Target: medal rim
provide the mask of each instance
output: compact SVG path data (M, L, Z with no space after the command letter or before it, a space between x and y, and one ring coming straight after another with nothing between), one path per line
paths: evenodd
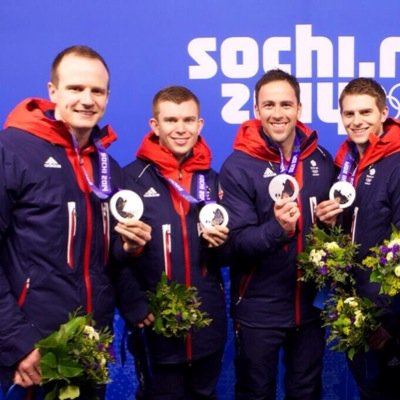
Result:
M224 217L224 221L222 224L216 225L226 227L228 224L229 220L229 216L227 211L226 208L221 205L217 203L210 203L205 205L201 208L199 215L199 220L202 225L207 228L214 227L213 225L207 223L203 223L202 219L206 218L201 216L204 216L208 208L209 208L211 212L212 209L220 209Z
M115 193L111 198L109 203L111 212L115 219L120 222L124 223L128 221L137 221L142 217L144 209L144 205L143 201L139 195L135 192L126 188ZM137 207L134 208L137 213L135 212L135 218L125 218L120 215L116 208L116 202L119 195L124 192L129 194L129 196L134 199L132 200Z
M292 175L286 174L279 174L274 177L273 177L269 183L268 187L268 191L269 195L274 202L278 201L280 199L275 199L271 192L271 185L275 179L276 183L277 182L284 178L288 179L293 183L294 187L294 191L293 195L289 197L289 201L293 201L296 200L299 194L300 188L298 183L296 179Z
M336 181L331 187L329 193L329 199L335 201L334 194L335 187L336 188L342 186L350 186L352 190L350 191L354 194L351 200L344 204L339 204L339 208L343 208L341 209L347 208L351 206L355 200L356 195L356 191L354 187L350 182L344 181Z

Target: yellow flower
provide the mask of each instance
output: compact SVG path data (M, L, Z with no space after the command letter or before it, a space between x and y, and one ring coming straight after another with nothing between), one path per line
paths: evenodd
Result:
M329 251L335 250L340 248L338 244L335 242L327 242L329 243L325 243L325 248Z
M399 265L395 267L394 270L394 274L398 277L400 277L400 265Z
M348 327L344 327L343 329L343 333L347 336L349 336L350 332L350 328Z
M349 297L344 300L344 303L350 305L351 307L355 308L359 305L358 304L357 300L353 297Z
M363 315L361 311L357 310L355 312L355 321L354 323L355 327L360 328L362 325L365 319L365 316Z
M98 341L100 338L98 333L92 326L86 325L84 328L84 332L89 338L89 339Z

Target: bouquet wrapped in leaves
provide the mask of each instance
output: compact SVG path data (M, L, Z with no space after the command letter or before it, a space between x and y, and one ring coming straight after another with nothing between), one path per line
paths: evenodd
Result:
M321 289L327 286L345 285L349 284L353 286L355 282L351 272L356 267L355 258L358 245L352 243L350 235L344 234L343 230L339 227L333 227L327 232L314 225L309 235L307 235L307 243L303 252L298 255L298 264L302 272L301 280L307 282L314 282L317 288Z
M50 390L44 400L63 399L74 399L79 397L83 389L94 390L98 386L109 382L107 363L115 361L111 349L111 344L113 340L113 336L107 328L99 331L94 329L94 322L90 315L81 316L74 313L69 316L69 320L64 324L60 326L59 330L39 341L36 345L41 355L40 365L42 377L42 385L46 385L46 391Z
M369 349L368 340L369 336L379 327L379 323L377 319L379 311L372 301L366 298L360 298L354 293L350 295L341 290L337 290L325 303L324 309L322 312L322 318L324 322L324 326L329 328L329 335L327 341L331 346L332 350L346 352L349 359L353 358L356 352L361 351L366 351Z
M155 292L148 292L148 296L151 310L155 318L153 329L156 333L168 337L186 337L192 330L208 326L212 321L206 312L202 312L199 308L201 304L197 289L192 286L188 287L175 281L168 282L167 275L163 273L160 281L157 285Z
M398 229L393 226L391 235L389 239L384 241L380 246L375 246L370 249L370 255L365 258L362 263L366 267L371 268L370 281L380 283L380 293L390 296L394 296L400 293L400 233Z

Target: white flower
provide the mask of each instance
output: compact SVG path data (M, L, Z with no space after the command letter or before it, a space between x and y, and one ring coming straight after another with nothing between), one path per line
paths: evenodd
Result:
M393 255L392 251L389 251L386 256L387 261L391 261L393 259Z
M400 245L400 238L396 238L392 240L388 243L388 245L387 246L391 248L395 245Z
M326 242L324 247L329 251L335 250L340 248L338 244L336 243L338 242L328 242L327 244Z
M394 274L398 277L400 277L400 265L399 265L395 267L394 270Z
M318 250L312 249L309 256L309 260L318 266L320 263L322 259L322 257L326 256L326 252L323 250Z
M351 307L356 308L358 305L358 303L354 297L349 297L344 300L345 305L346 304L349 304Z
M86 324L84 328L84 332L89 338L89 339L98 341L100 338L98 332L91 326L87 325Z

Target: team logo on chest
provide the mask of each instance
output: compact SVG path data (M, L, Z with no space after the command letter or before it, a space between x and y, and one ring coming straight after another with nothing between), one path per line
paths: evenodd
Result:
M310 163L310 167L312 176L320 176L319 169L317 162L315 160L311 160Z
M367 185L371 185L376 173L376 169L372 166L370 166L366 176L364 184Z

